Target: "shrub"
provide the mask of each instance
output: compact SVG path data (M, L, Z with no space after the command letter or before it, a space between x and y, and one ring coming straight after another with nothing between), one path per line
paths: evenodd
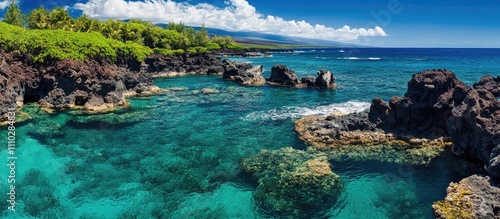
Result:
M20 27L13 26L0 21L0 47L6 51L22 54L27 54L32 56L34 61L42 63L51 60L55 60L70 59L79 61L102 58L108 58L115 61L117 57L117 54L130 55L138 61L142 61L147 55L154 53L152 49L133 42L124 43L119 41L107 38L96 32L87 33L73 32L61 30L26 30Z

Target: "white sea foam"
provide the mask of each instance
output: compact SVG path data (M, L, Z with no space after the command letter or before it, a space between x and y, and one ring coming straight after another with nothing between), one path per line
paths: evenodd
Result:
M244 120L250 121L267 120L282 120L292 118L299 118L305 116L312 115L316 115L325 116L335 112L346 114L358 112L362 112L370 107L370 103L366 102L348 101L349 102L337 103L324 106L319 106L312 108L303 107L297 106L287 106L267 111L263 111L253 112L242 118Z
M363 58L355 57L341 57L343 58L339 58L337 59L348 60L364 60L377 61L382 59L378 57L376 57Z

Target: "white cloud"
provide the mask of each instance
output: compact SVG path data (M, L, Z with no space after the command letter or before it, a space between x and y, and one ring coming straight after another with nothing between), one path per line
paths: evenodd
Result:
M318 24L313 25L305 21L285 20L283 18L270 15L263 15L257 12L256 9L245 0L230 0L225 2L228 6L221 8L205 3L194 5L184 2L175 2L171 0L146 0L145 2L139 1L113 0L90 0L86 3L78 3L74 5L75 9L82 10L87 16L102 19L112 18L119 19L138 18L150 21L156 23L163 23L171 21L176 22L183 22L187 25L194 26L200 26L204 23L208 27L217 28L232 31L256 31L266 33L308 38L317 39L345 41L356 40L360 37L371 36L387 36L382 27L376 27L367 29L363 28L352 28L346 25L341 28L337 29Z
M3 10L10 5L11 1L12 0L3 0L5 1L0 1L0 10Z

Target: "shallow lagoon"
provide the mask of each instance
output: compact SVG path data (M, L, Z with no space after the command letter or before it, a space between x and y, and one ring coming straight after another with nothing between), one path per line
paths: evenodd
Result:
M459 78L470 85L486 73L496 74L500 68L493 60L500 57L500 50L465 50L345 49L343 54L337 50L313 51L291 54L274 54L273 58L240 60L264 65L266 77L273 64L280 63L286 64L300 75L313 74L322 67L335 72L340 87L336 90L296 89L281 87L244 87L216 76L191 76L156 80L157 85L163 88L175 88L164 94L152 97L131 99L132 107L115 113L114 119L84 116L69 112L50 114L36 113L37 117L26 124L17 124L18 147L17 154L18 205L16 214L8 218L215 218L266 218L273 217L255 206L251 196L256 184L240 171L241 159L254 155L263 149L278 149L283 147L306 148L293 130L293 122L304 115L327 114L333 111L353 112L367 109L370 99L379 96L387 100L392 96L404 94L407 82L413 73L430 68L447 68L456 72ZM341 176L345 190L333 207L313 215L318 218L433 218L431 203L444 198L447 185L477 171L474 165L446 154L425 166L410 166L372 161L368 162L348 161L332 163L334 172ZM0 183L6 189L8 172L2 168ZM202 88L217 89L219 93L203 94ZM1 159L6 163L7 151L2 149Z

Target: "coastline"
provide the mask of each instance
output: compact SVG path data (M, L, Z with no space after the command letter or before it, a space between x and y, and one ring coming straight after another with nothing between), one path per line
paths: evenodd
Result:
M121 64L114 64L106 60L94 61L83 61L63 60L50 62L46 64L33 64L28 57L9 53L0 53L0 70L5 75L1 83L5 88L0 97L2 109L6 109L15 105L19 110L26 103L39 102L43 110L50 111L69 109L83 109L90 113L104 113L112 111L116 108L128 107L127 97L158 94L166 91L154 85L153 78L186 76L187 75L222 75L226 70L226 66L236 62L224 61L217 55L226 50L207 53L176 55L150 55L141 63L132 62ZM247 50L228 53L232 56L243 56ZM6 121L6 112L1 111L0 123ZM264 51L251 49L247 51ZM236 68L241 68L241 65L236 65Z
M115 84L114 89L110 89L108 93L102 93L101 96L94 96L76 105L76 101L82 101L85 94L74 95L75 105L68 104L73 97L69 97L77 90L70 91L68 96L65 90L64 94L58 92L58 88L64 91L59 85L52 86L53 90L49 90L46 94L49 98L41 98L38 100L48 103L46 110L87 109L87 113L100 113L109 112L119 107L127 107L128 102L126 98L138 95L154 95L165 91L154 85L152 79L156 77L175 77L193 74L200 75L224 75L228 68L228 63L234 64L239 73L246 72L250 68L242 63L231 62L226 62L215 55L211 54L199 54L201 55L179 56L162 56L154 55L147 57L148 62L140 63L140 71L134 71L125 66L119 66L112 64L105 64L102 68L104 69L108 67L114 71L123 71L123 75L119 76L115 78L111 77L108 81L104 80L103 84ZM415 146L417 148L425 148L427 142L430 145L437 145L437 153L431 152L431 156L438 156L444 146L449 147L450 144L449 139L442 140L438 140L439 145L419 138L406 138L401 140L402 136L388 136L384 133L382 139L364 134L356 135L356 131L346 131L343 136L351 135L359 142L349 142L356 145L360 145L373 143L386 144L394 140L396 146L407 145ZM53 71L58 73L50 75L57 80L64 81L69 72L70 77L77 81L80 79L72 76L81 73L73 69L66 69L68 66L79 65L67 60L64 60L59 63L63 68L54 68ZM387 116L387 106L393 106L403 100L395 99L388 104L377 100L372 103L373 112L380 112L376 117ZM331 121L346 115L334 115L327 120L327 117L312 119L316 122L324 120ZM477 86L486 86L491 80L487 78L481 81ZM325 153L320 155L335 159L338 155ZM437 87L435 85L427 83L422 88L428 89ZM46 70L47 66L42 66L32 71L42 72L42 70ZM41 78L39 82L35 80L38 86L47 86ZM89 62L81 62L81 64L95 65L95 63ZM26 92L26 90L17 92L30 94L35 91ZM122 82L123 86L118 82L127 78L127 83ZM57 102L61 99L69 99L69 101ZM89 101L93 103L84 108ZM374 147L377 152L382 148ZM407 160L402 160L401 163L407 163ZM47 75L42 75L43 79L47 78ZM111 101L105 100L112 96ZM342 142L338 144L344 145L347 142ZM487 88L491 91L496 92L491 88ZM276 84L282 86L287 86L289 85ZM104 70L103 73L111 73ZM414 95L422 93L418 91ZM21 98L15 98L19 102ZM186 71L189 69L197 71ZM308 142L306 138L301 139ZM387 137L387 141L382 140ZM423 163L415 162L419 165ZM382 119L381 122L388 120ZM4 62L13 62L8 60ZM339 153L345 153L344 150ZM178 72L179 68L182 72ZM86 96L90 96L88 92ZM301 205L296 203L293 205ZM384 160L391 162L391 160Z

